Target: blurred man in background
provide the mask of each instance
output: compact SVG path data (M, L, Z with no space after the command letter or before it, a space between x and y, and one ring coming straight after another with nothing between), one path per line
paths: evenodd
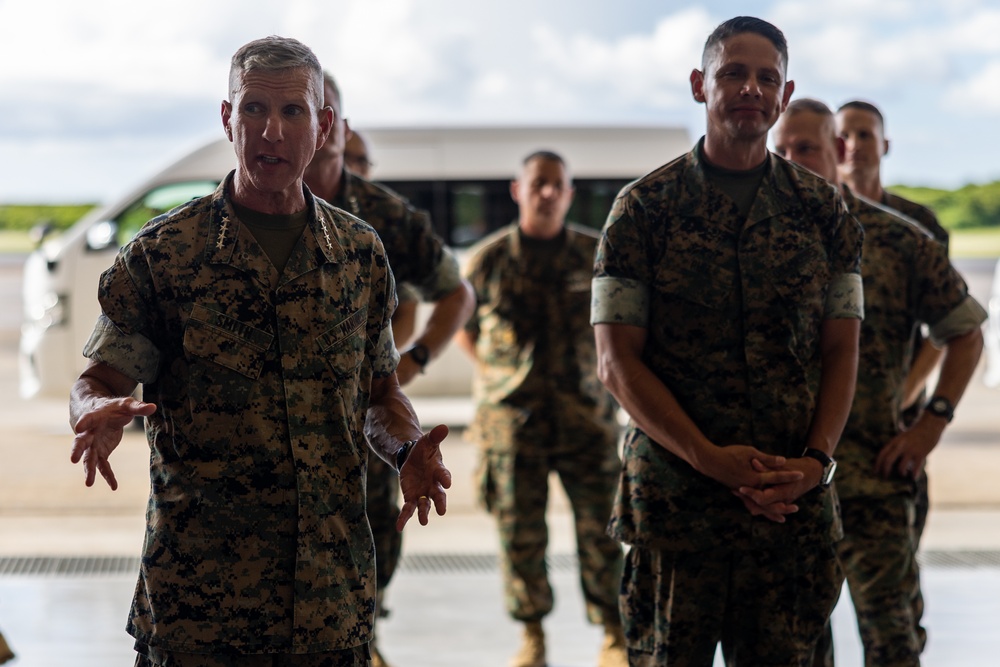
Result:
M839 561L846 575L857 616L867 665L918 666L926 635L913 606L914 593L919 590L915 512L920 477L927 457L939 441L976 367L983 343L980 326L986 315L948 259L946 251L927 232L887 208L855 197L849 188L843 189L846 202L865 231L862 266L866 315L862 325L856 393L849 418L838 448L837 488L845 536L837 545ZM791 102L772 132L776 153L839 185L837 165L844 161L844 140L837 135L833 114L825 104L808 98ZM911 429L900 430L901 392L911 361L912 333L922 324L928 324L932 342L946 351L935 393ZM817 655L817 664L832 665L832 640L822 643L829 655Z
M590 283L597 233L565 222L574 195L569 169L560 155L542 150L527 156L510 191L519 208L519 221L481 240L472 250L466 272L476 294L476 309L457 339L476 364L473 395L477 411L468 437L481 446L480 499L498 521L507 607L512 618L524 624L522 647L509 664L513 667L544 667L547 660L542 620L553 609L553 593L546 571L548 479L552 471L558 474L573 509L580 574L589 621L604 625L605 641L597 663L602 667L625 667L627 659L616 600L623 558L620 546L605 534L619 464L612 401L597 379L593 330L589 323Z
M316 153L305 172L305 182L315 195L365 221L375 229L383 243L397 284L411 288L424 300L433 302L433 309L423 330L410 345L402 350L396 372L400 385L405 387L439 355L471 313L474 299L468 283L462 279L456 259L433 229L427 215L411 206L407 201L386 188L368 181L345 168L345 149L352 132L342 112L341 95L333 77L327 72L324 76L324 103L333 110L333 121L328 140ZM367 511L375 540L377 559L378 617L388 614L384 602L387 587L398 565L402 547L401 535L395 528L398 512L399 482L395 468L373 457L369 463L367 479ZM387 665L378 645L377 634L372 646L373 666L380 667ZM359 164L368 164L367 158Z

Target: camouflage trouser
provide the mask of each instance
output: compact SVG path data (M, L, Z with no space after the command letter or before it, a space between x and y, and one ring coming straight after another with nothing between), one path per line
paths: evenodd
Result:
M581 439L579 449L571 454L545 456L487 451L482 458L480 471L481 499L485 507L497 518L502 550L501 557L507 608L513 618L520 621L540 620L553 609L553 595L545 564L548 531L545 516L548 497L548 474L554 470L559 476L573 509L580 576L588 620L593 623L619 623L617 598L622 568L622 551L618 542L607 536L605 530L610 515L620 462L612 442L596 443Z
M926 522L929 507L928 486L926 471L915 482L913 533L912 537L914 554L917 552ZM918 654L922 653L926 645L927 637L926 629L921 625L924 609L924 603L918 572L907 585L910 589L910 606L919 649ZM813 667L835 667L832 628L828 625L817 649L817 657ZM849 519L845 513L844 518L845 533L857 524L857 519L852 517L850 527L848 523ZM869 500L870 503L878 503L878 500ZM861 502L855 499L855 503Z
M382 604L384 593L400 561L402 546L402 534L396 530L396 524L399 514L399 478L394 468L372 453L369 457L367 477L367 513L373 536L376 554L376 580L378 595L378 616L387 616L387 611Z
M914 497L909 494L899 494L885 498L856 498L840 499L845 537L838 545L839 562L845 573L857 616L859 629L865 654L865 664L869 666L896 667L919 665L926 635L919 623L922 600L919 596L919 573L916 559L917 545L914 528L916 511ZM920 610L915 609L915 601L920 598Z
M370 657L368 644L340 651L304 654L222 654L214 655L169 651L136 643L135 648L137 652L135 667L370 667Z
M633 547L627 556L622 586L621 608L631 667L710 667L720 641L728 667L807 667L812 664L815 645L834 606L842 583L832 546L819 544L738 550L719 549L695 552L656 551Z

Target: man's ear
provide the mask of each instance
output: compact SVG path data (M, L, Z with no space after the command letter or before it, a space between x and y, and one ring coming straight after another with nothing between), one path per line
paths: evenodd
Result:
M232 142L233 138L230 122L232 113L232 106L229 101L223 100L221 104L221 116L227 138Z
M704 86L704 73L697 69L693 69L689 77L691 87L692 95L695 101L701 103L705 103Z
M326 142L331 130L334 116L332 108L328 105L319 110L319 131L317 141L316 150L320 150Z
M791 98L794 91L795 85L794 81L790 80L786 82L782 100L781 111L784 112Z
M838 136L835 138L837 158L838 165L843 164L846 160L846 142L842 137Z
M883 142L883 156L887 155L889 152L890 143L888 139L884 139Z
M510 194L512 199L515 203L519 203L519 181L515 179L510 182Z

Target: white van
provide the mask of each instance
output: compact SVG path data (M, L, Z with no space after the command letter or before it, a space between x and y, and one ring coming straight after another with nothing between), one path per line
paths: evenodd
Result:
M690 149L690 141L686 130L666 127L446 127L406 129L363 129L372 147L373 177L429 211L439 234L457 251L516 218L517 210L509 195L509 182L525 156L538 149L555 150L567 160L574 178L576 197L569 216L575 222L597 228L603 224L613 198L623 185ZM149 219L192 198L209 194L236 164L232 145L224 139L203 146L150 178L121 200L92 211L61 235L46 240L26 261L23 285L24 318L19 353L20 393L25 398L40 395L65 397L87 361L80 353L100 312L96 294L99 276L112 262L116 252ZM406 389L409 395L431 397L468 396L472 366L456 346L452 346ZM420 327L429 310L425 305L418 313Z

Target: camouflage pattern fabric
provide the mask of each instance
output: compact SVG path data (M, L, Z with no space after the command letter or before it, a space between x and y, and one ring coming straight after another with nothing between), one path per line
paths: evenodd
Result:
M898 475L886 480L875 473L875 460L881 448L900 432L902 388L913 357L913 334L924 322L939 341L978 327L987 315L970 295L963 279L949 261L946 248L924 230L890 210L856 197L844 188L849 207L865 230L863 274L866 314L861 331L858 376L854 403L836 454L838 465L836 485L841 502L845 539L837 546L855 605L868 665L916 665L927 636L920 624L924 606L916 564L916 554L926 515L926 474L915 480Z
M341 187L332 204L365 221L375 229L382 241L391 263L396 282L416 292L423 301L434 302L459 288L461 277L458 262L443 241L434 231L427 213L415 208L404 198L384 186L363 179L345 169Z
M919 589L916 536L914 531L915 501L913 493L893 495L876 499L860 497L841 499L841 509L845 527L845 537L837 546L839 562L846 576L856 614L867 667L919 667L921 654L926 640L926 633L913 606L912 590Z
M698 144L695 150L626 187L617 199L604 229L595 264L594 322L625 323L648 328L644 362L661 379L707 438L718 445L751 444L766 452L791 457L801 456L816 403L820 374L820 328L825 317L861 317L860 270L861 231L834 187L811 173L772 154L748 218L739 215L734 203L706 178ZM817 487L799 502L800 510L783 525L752 516L727 488L701 475L631 424L625 436L624 466L609 532L621 541L651 549L692 550L835 541L841 534L833 491Z
M777 546L761 544L745 549L718 548L706 551L661 551L632 547L627 556L622 586L621 610L631 667L710 667L720 640L727 665L806 667L812 665L814 647L828 617L833 610L842 583L832 545L819 542Z
M435 301L454 291L461 283L460 269L454 256L434 232L427 214L412 207L407 200L381 185L373 183L345 170L340 190L332 203L371 225L379 235L392 265L400 299L407 298ZM399 513L399 490L398 471L377 457L372 457L369 463L367 482L368 514L376 549L377 587L380 593L387 587L399 564L402 548L402 536L395 526ZM383 615L387 612L380 605L379 614Z
M363 432L372 378L390 376L398 360L388 321L395 306L393 278L380 240L369 225L307 194L309 224L280 277L228 203L231 174L213 195L193 201L149 222L102 276L100 286L101 319L84 352L143 383L143 397L159 407L146 426L150 450L151 491L139 579L127 629L137 640L152 647L181 652L300 653L335 651L363 645L370 640L375 601L374 552L363 499L368 450Z
M887 497L897 493L913 493L913 480L900 477L884 479L874 473L875 460L881 448L899 432L901 393L912 358L912 333L922 322L930 325L931 338L942 344L949 338L979 326L986 317L985 311L968 293L966 283L950 262L944 248L921 230L889 210L847 194L851 209L865 230L863 274L866 308L866 316L861 329L858 377L855 396L850 415L836 454L838 465L836 483L839 497Z
M481 447L480 486L482 504L496 516L500 533L507 608L513 618L523 621L542 619L552 608L552 591L546 575L544 556L548 538L545 516L550 471L558 474L573 508L582 585L589 620L595 623L618 620L617 592L622 563L621 547L604 533L620 463L616 449L612 399L596 378L596 354L593 331L589 323L590 277L597 238L595 232L570 224L544 257L529 249L515 224L488 237L474 248L466 274L476 294L476 308L466 328L475 335L477 360L473 394L478 408L468 436Z
M887 191L883 191L882 204L914 220L930 233L948 252L950 240L949 233L941 224L931 209ZM918 479L916 528L918 545L924 529L929 509L928 479L925 473ZM926 389L918 397L914 404L900 414L904 426L908 427L915 423L927 401ZM928 344L919 329L914 332L914 357L922 345Z
M302 654L264 654L256 655L234 654L221 654L211 655L168 651L137 645L135 667L370 667L369 644L363 645L340 651Z

